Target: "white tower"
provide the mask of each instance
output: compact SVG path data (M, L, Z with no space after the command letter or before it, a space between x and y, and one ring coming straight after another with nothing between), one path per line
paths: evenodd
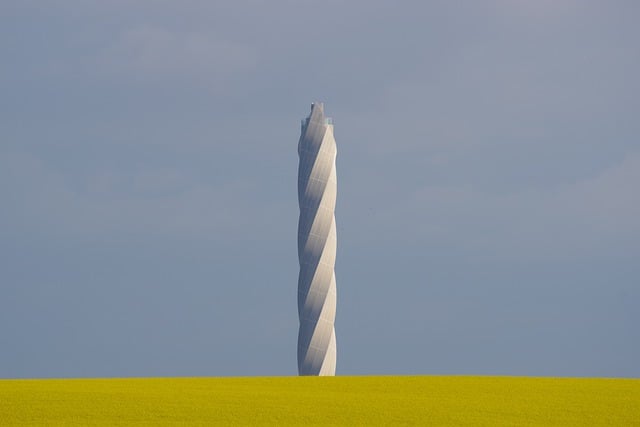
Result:
M336 363L336 342L334 324L336 308L336 283L334 269L336 254L336 226L334 213L337 190L336 167L336 145L334 137L332 119L324 117L323 103L313 103L310 115L302 121L301 135L298 146L299 159L298 192L300 211L298 230L298 252L300 267L298 286L298 309L300 324L298 339L298 369L300 375L335 375Z

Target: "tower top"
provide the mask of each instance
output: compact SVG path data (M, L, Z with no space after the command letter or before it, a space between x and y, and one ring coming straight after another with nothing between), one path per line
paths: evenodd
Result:
M332 118L324 116L324 102L312 102L311 105L311 112L307 118L302 120L302 128L304 129L311 118L314 114L314 110L318 109L320 120L326 125L333 126L333 122Z

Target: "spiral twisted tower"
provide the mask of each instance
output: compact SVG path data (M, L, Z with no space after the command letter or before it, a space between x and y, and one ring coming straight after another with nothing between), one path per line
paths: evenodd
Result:
M299 159L298 192L300 211L298 230L298 252L300 267L298 286L298 309L300 325L298 340L298 369L300 375L335 375L336 361L336 342L334 324L336 308L336 283L334 269L337 241L334 211L337 191L336 166L336 147L331 119L324 116L323 103L313 103L310 115L302 121L301 135L298 146Z

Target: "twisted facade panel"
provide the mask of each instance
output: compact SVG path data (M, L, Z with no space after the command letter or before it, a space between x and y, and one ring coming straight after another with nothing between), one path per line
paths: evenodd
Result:
M300 267L298 286L298 309L300 324L298 339L298 369L300 375L335 375L336 361L336 342L334 325L336 306L336 283L334 269L336 254L336 228L334 212L337 192L336 165L336 147L331 119L324 117L323 103L314 103L311 108L311 113L303 122L298 148L299 158L298 191L300 214L298 229L298 252Z

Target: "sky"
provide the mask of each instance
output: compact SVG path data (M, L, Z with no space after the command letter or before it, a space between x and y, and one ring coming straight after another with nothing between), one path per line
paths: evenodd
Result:
M301 119L308 115L311 102L322 101L334 122L338 153L337 251L337 375L445 374L640 377L640 25L640 2L619 0L349 1L55 1L4 0L0 4L0 378L51 377L206 376L297 375L297 147Z

